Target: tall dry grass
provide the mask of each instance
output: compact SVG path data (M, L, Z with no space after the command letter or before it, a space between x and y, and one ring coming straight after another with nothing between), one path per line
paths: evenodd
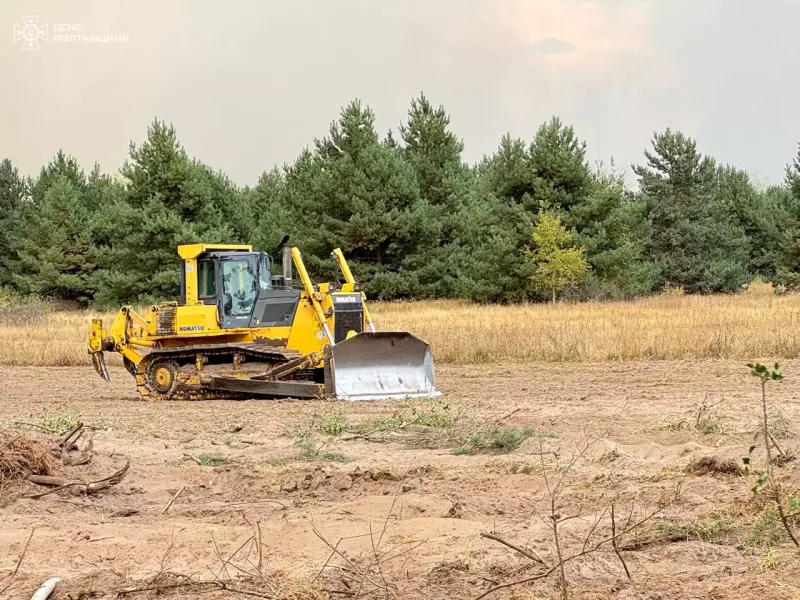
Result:
M689 296L667 294L629 302L588 303L568 305L485 306L456 301L438 301L374 304L372 308L379 330L409 330L431 344L437 364L463 364L540 361L621 361L659 359L729 358L741 359L766 358L784 359L800 357L800 295L747 294L732 296ZM92 317L112 318L110 314L99 315L90 311L60 312L44 305L23 314L6 309L0 312L0 365L68 366L90 364L85 348ZM118 364L118 357L107 356L109 364Z
M92 318L103 317L110 320L111 316L91 311L74 311L62 312L54 309L45 302L37 307L27 307L20 312L16 312L16 307L7 307L0 311L0 365L15 366L60 366L91 365L87 350L88 335ZM113 356L109 359L109 364L118 364Z
M437 363L466 364L501 362L553 361L623 361L657 359L731 358L739 359L766 358L794 358L800 356L800 295L773 296L750 294L731 296L692 296L667 294L628 302L595 302L563 305L483 306L456 301L380 304L374 309L380 328L410 331L431 344Z

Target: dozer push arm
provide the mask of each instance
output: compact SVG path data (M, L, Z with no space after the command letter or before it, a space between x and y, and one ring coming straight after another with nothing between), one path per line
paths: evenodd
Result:
M332 257L336 260L344 278L346 283L353 287L353 292L354 290L355 280L342 252L340 248L336 248L331 253ZM374 333L376 329L366 304L366 298L364 293L362 291L363 306L364 316L371 331Z
M332 334L325 318L323 310L312 283L302 260L300 252L297 248L292 248L291 253L293 261L305 290L311 302L316 315L332 347L335 343L334 338Z

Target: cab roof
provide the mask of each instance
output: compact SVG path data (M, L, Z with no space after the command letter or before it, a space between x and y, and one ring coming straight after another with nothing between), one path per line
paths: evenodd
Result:
M253 252L252 245L218 244L191 244L187 245L178 245L178 254L183 259L195 259L201 254L214 251Z

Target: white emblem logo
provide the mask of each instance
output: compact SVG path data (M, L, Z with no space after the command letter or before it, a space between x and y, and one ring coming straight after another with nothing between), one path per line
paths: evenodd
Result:
M22 41L22 50L36 49L40 49L39 42L41 40L46 42L48 38L48 28L47 24L39 25L39 16L22 16L23 25L14 24L14 42Z

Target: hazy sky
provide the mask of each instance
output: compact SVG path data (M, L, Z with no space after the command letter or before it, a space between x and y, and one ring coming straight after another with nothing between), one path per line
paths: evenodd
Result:
M698 139L701 150L750 172L761 182L778 183L800 140L800 40L796 35L800 4L797 0L404 0L103 0L2 0L0 16L0 69L5 83L0 99L0 157L9 157L26 174L34 173L60 148L76 156L88 170L97 160L104 171L116 171L127 155L129 140L143 140L147 125L155 116L173 122L187 151L242 184L254 184L262 171L294 159L302 148L323 135L344 104L357 97L374 108L381 133L398 127L412 98L421 91L450 112L453 130L466 141L465 158L471 162L493 152L504 132L530 140L539 124L555 114L576 127L593 161L614 158L619 166L639 160L653 132L672 126ZM53 38L67 24L82 35L127 35L128 42L60 43ZM38 16L37 27L48 26L48 38L35 40L40 49L21 50L32 29L21 31L25 16Z

